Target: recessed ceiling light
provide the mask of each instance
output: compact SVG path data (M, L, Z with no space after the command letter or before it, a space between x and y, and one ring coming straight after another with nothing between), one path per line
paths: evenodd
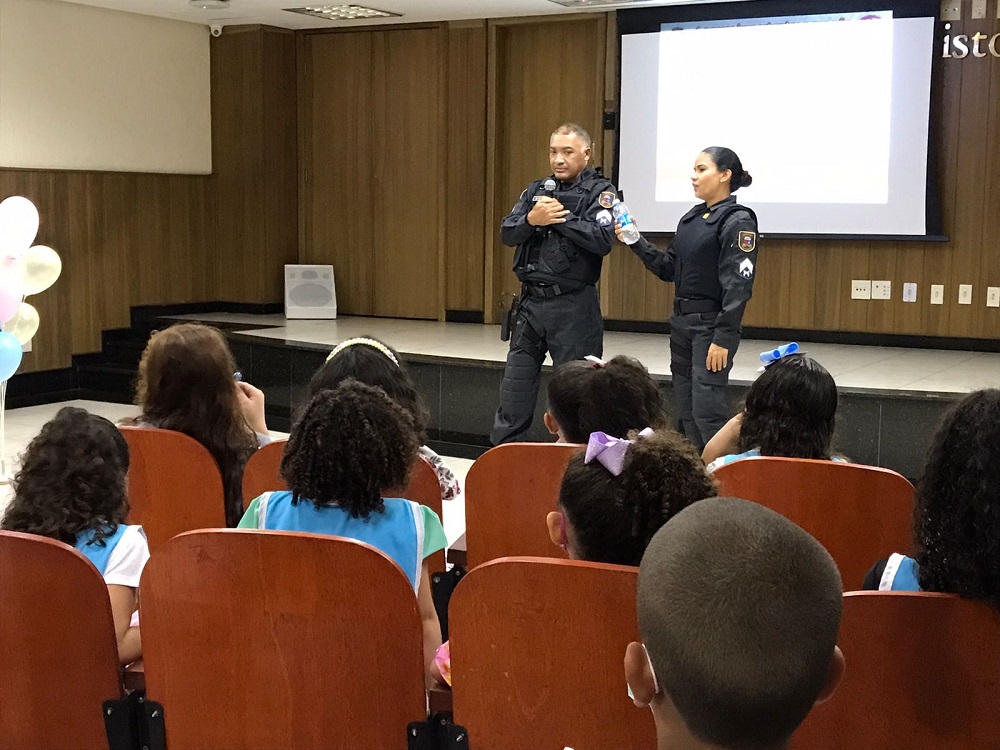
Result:
M312 5L300 8L287 8L286 11L317 17L332 21L351 20L359 20L389 17L401 17L401 14L353 4L342 4L340 5Z
M231 6L229 0L189 0L189 6L193 8L208 10L216 10L227 9Z

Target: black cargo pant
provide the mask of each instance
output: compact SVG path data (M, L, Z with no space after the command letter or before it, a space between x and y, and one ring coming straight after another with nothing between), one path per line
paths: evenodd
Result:
M519 313L511 332L511 342L500 390L500 403L490 437L494 445L522 439L532 423L541 377L541 368L546 352L550 352L554 363L558 364L592 355L600 357L603 352L603 323L598 295L595 286L586 286L579 290L549 297L538 297L522 294Z
M670 342L672 379L678 420L685 435L699 450L703 450L708 441L724 426L731 416L726 397L726 389L739 339L729 348L727 366L718 372L710 372L706 365L708 350L713 340L717 312L675 314L670 318L671 331Z

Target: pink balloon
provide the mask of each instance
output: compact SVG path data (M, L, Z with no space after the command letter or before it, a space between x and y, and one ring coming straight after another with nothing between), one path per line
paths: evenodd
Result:
M23 299L23 282L22 275L17 268L3 268L0 274L0 323L5 323L15 316Z

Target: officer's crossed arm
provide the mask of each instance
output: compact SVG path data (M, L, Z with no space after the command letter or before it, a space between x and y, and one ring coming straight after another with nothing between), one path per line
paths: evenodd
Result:
M722 246L719 258L719 279L723 292L722 309L717 318L713 344L729 351L739 338L739 330L746 305L751 297L756 268L758 248L757 225L746 211L736 211L727 218L719 234Z
M533 183L522 194L510 213L501 221L500 234L501 241L505 246L515 247L527 241L537 229L527 222L526 218L533 205L532 199L537 182Z
M551 225L553 229L579 247L600 256L609 254L613 245L614 233L613 226L614 222L610 210L601 205L600 200L602 194L618 195L612 184L606 182L599 190L594 190L591 195L591 203L582 217L569 214L565 215L565 222Z

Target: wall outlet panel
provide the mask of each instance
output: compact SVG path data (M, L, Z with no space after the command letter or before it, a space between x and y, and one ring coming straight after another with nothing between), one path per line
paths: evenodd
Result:
M944 305L944 285L931 285L930 290L930 304L935 305Z
M902 298L903 302L917 302L918 285L915 283L909 282L903 284L903 293Z
M891 300L891 281L887 280L873 280L871 290L871 299L876 300Z
M987 307L1000 308L1000 287L987 287L986 304Z
M960 284L959 286L958 303L964 305L971 305L973 300L973 286L968 284Z
M851 299L864 300L870 300L872 296L872 282L869 280L852 280L851 295Z

